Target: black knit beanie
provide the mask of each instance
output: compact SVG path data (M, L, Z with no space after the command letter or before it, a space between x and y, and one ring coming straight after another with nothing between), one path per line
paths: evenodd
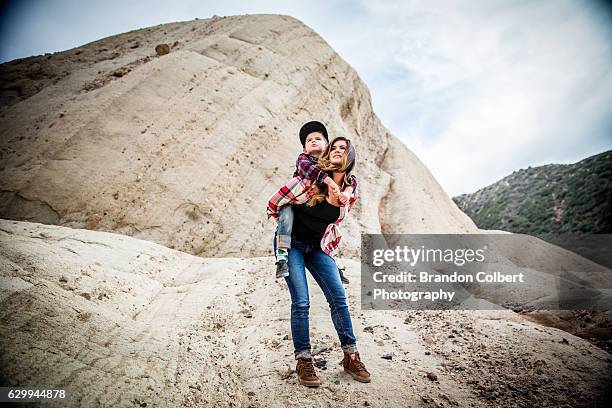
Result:
M299 135L302 146L305 147L306 138L310 133L315 132L320 132L326 139L327 143L329 143L328 135L326 127L320 122L316 121L310 121L303 125L300 130Z

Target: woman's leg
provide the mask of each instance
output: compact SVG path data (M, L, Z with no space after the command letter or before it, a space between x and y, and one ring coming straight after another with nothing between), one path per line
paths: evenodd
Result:
M346 294L341 282L336 263L332 258L318 248L305 255L305 265L311 273L321 288L330 307L331 315L334 326L336 330L342 347L346 352L351 353L357 352L356 342L356 338L353 331L351 318L347 302Z
M295 241L293 247L289 249L288 253L290 274L285 279L288 285L291 297L291 329L294 348L295 358L306 358L311 357L311 348L309 330L309 295L304 262L304 256L299 242Z

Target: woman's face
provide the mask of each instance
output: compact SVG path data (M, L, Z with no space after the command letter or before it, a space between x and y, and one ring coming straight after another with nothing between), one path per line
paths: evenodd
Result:
M342 159L347 153L347 149L348 147L346 141L342 140L337 140L333 145L330 150L329 159L332 165L340 166L342 163Z

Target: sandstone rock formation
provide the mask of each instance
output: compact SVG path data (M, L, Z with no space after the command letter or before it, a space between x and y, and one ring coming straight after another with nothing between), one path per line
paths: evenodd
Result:
M315 118L328 124L330 135L350 136L358 148L358 162L355 171L359 178L362 198L347 229L346 255L356 256L360 232L476 232L473 222L458 209L420 160L382 125L372 109L369 91L356 72L316 33L296 19L287 16L257 15L191 21L142 29L103 39L65 52L9 62L0 67L0 81L20 90L18 97L5 90L0 115L0 217L115 232L147 240L200 256L260 256L270 254L272 226L265 218L265 201L278 185L289 178L301 147L297 134L302 123ZM175 44L170 53L158 57L154 49L160 43Z

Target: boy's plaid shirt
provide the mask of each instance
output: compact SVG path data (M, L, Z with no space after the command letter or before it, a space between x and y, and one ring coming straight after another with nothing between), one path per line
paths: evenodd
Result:
M310 180L299 177L293 177L288 183L284 185L269 199L267 209L268 218L278 219L280 209L283 205L290 204L304 204L313 194L311 187L313 184ZM329 224L321 240L321 249L330 256L336 256L341 238L339 225L345 218L354 205L358 198L355 190L350 197L346 205L340 205L340 213L337 220Z
M301 153L296 160L296 169L294 172L293 177L300 177L311 180L313 182L322 184L324 179L327 177L327 173L316 166L317 159L304 153ZM349 184L353 187L353 191L357 192L357 181L354 175L350 174L348 177Z

